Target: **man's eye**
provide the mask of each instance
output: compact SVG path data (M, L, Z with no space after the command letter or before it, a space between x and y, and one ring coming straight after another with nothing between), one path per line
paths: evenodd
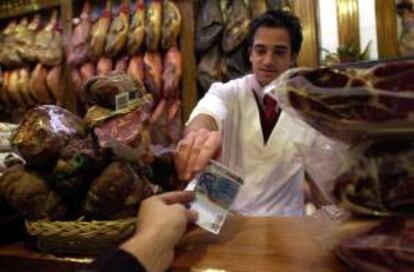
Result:
M273 52L273 54L278 56L282 56L286 54L286 51L284 50L277 50Z
M266 50L264 49L257 49L255 50L257 54L261 55L266 54Z

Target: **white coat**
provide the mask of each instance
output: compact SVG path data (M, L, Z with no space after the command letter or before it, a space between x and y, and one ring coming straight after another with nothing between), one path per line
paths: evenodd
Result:
M224 83L215 83L206 94L198 103L191 115L189 121L200 113L207 114L214 118L223 134L222 156L221 161L228 167L240 175L245 181L231 209L246 215L300 216L304 214L304 197L301 183L304 179L304 165L294 143L305 144L311 144L314 130L310 130L309 127L282 112L266 144L264 143L261 126L259 109L254 96L251 85L253 74Z

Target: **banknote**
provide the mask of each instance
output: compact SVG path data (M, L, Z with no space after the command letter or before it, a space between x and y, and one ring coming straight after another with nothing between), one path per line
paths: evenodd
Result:
M194 210L198 212L198 219L196 224L210 232L217 234L219 233L224 223L229 211L229 209L243 183L243 179L218 162L211 160L206 170L197 177L197 182L194 189L195 193L195 199L190 205L190 209Z

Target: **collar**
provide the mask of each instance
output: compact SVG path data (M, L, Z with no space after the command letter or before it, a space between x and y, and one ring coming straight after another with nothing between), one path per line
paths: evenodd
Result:
M249 78L249 83L251 88L255 94L259 101L263 101L264 95L263 89L264 89L258 82L254 74L251 74Z

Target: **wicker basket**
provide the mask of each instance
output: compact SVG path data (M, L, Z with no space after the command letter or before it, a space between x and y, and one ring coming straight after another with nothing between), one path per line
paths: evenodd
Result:
M28 234L36 239L36 245L39 250L43 252L58 254L85 255L95 255L111 247L118 245L123 241L132 235L135 229L136 218L127 218L127 219L108 221L46 221L42 220L36 221L26 221L26 229Z

